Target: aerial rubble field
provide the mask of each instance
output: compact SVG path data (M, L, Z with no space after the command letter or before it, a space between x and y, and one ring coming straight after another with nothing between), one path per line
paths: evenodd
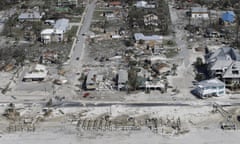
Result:
M0 72L1 79L0 77L1 81L0 84L0 88L2 91L5 87L6 89L6 85L7 86L10 79L12 78L13 74L5 72Z
M14 54L16 58L7 57L6 63L1 61L3 65L0 75L1 102L0 107L0 144L49 144L76 144L83 143L100 144L104 143L129 144L157 144L161 143L168 144L218 144L239 144L240 114L240 109L237 96L218 97L202 100L192 95L191 91L194 87L195 79L194 63L197 58L202 58L206 47L211 51L225 42L224 38L206 38L203 29L198 27L207 25L206 21L200 20L191 21L197 26L188 26L188 19L185 15L186 10L173 6L173 1L157 1L161 7L151 12L161 12L161 29L156 28L144 29L144 23L136 20L136 29L132 31L127 22L128 9L134 15L143 16L137 12L136 7L132 8L105 7L99 6L95 11L90 30L92 32L80 33L87 41L83 45L83 50L80 56L69 58L67 54L71 47L71 43L52 44L47 45L27 43L21 39L8 39L0 40L0 51L7 46L9 51L1 51L1 56ZM47 77L43 80L37 81L23 82L24 73L32 73L29 63L40 61L47 65ZM150 36L141 36L149 38L154 30L171 34L166 36L161 36L162 40L150 41L135 38L134 32L144 32ZM25 65L21 71L6 73L15 63L21 60L22 52L29 60L23 61ZM127 81L119 82L119 70L124 70L128 73ZM70 68L61 64L68 59L72 62ZM165 4L169 4L172 25L171 26L168 10ZM129 88L129 81L136 79L135 85ZM151 11L139 9L145 14ZM85 85L89 79L89 88ZM79 42L79 37L72 36ZM98 3L106 4L102 0ZM20 23L17 27L24 27ZM126 85L123 89L119 85ZM93 76L89 76L92 71Z
M117 91L116 84L116 80L114 80L120 69L126 70L129 73L132 63L137 63L136 69L141 70L139 78L144 77L145 79L145 73L150 80L154 79L157 86L157 84L162 86L160 90L155 88L157 92L153 92L149 97L155 95L163 95L163 85L167 83L167 79L166 76L171 75L178 75L172 71L173 66L182 65L182 60L172 58L179 52L175 42L170 40L173 38L169 36L164 37L162 44L160 41L156 42L152 41L148 43L134 42L133 38L128 35L132 35L127 27L128 23L126 19L127 13L127 9L120 9L116 7L106 7L105 9L97 7L95 11L90 30L92 31L84 35L88 37L84 57L80 63L83 63L82 70L75 73L79 76L80 84L76 87L80 89L75 91L77 95L73 98L77 100L102 101L108 100L107 101L121 100L120 101L136 99L135 95L139 94L139 99L144 100L153 100L157 99L156 97L143 99L143 95L144 87L141 91L132 92L134 96L130 95L125 95L127 94L126 90L121 91ZM96 75L99 75L103 76L104 81L100 82L95 91L88 91L82 88L82 84L84 83L84 76L87 77L88 73L92 71L96 72ZM176 87L172 88L170 84L168 93L165 95L170 95L172 90L177 92ZM152 49L156 44L156 50L154 54ZM147 60L152 61L153 65L149 65ZM115 18L111 16L115 14ZM164 49L160 46L164 45Z
M175 106L133 107L119 105L103 107L84 107L76 108L72 107L64 108L45 108L39 105L32 105L31 107L22 105L1 105L1 113L5 115L5 117L1 117L0 128L1 126L0 137L1 144L26 143L33 143L40 144L44 142L47 143L69 143L76 144L80 142L87 143L101 143L114 141L116 143L144 143L149 142L154 143L158 143L164 140L167 144L180 143L184 143L189 144L193 142L197 144L201 144L207 142L220 143L230 142L237 144L238 140L234 138L239 136L238 130L231 130L223 131L220 127L220 122L225 120L219 112L213 112L213 107L209 106ZM233 118L239 115L239 107L223 108L233 114ZM239 125L239 121L235 122ZM18 135L20 131L22 135Z

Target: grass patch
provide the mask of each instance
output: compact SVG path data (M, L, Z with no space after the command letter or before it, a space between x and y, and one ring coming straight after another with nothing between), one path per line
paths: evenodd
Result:
M96 20L104 20L105 18L103 15L102 17L103 11L95 10L93 15L93 19Z
M69 42L71 42L73 38L74 37L75 37L78 27L79 26L73 26L72 25L71 30L69 30L66 34L68 41Z
M172 47L176 46L176 42L172 40L163 40L163 45L169 46Z
M72 17L70 20L71 23L79 23L80 22L82 17Z
M163 54L165 54L167 58L172 58L178 54L177 50L175 49L167 49L165 53Z

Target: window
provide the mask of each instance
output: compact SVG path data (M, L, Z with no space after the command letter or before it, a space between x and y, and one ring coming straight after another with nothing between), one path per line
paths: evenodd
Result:
M217 93L219 94L224 94L224 91L220 91L220 92Z
M224 89L224 86L220 86L217 88L221 89Z
M232 74L239 74L239 71L237 70L232 70Z

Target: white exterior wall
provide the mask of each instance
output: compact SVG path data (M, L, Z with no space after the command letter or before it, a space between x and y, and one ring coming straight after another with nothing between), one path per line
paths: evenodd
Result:
M44 43L48 43L54 41L54 42L58 42L63 41L63 35L61 34L54 34L50 35L41 35L41 39L43 42ZM50 39L46 39L44 38L45 36L50 37Z
M209 18L208 13L192 13L192 18L199 18L208 19Z
M45 79L47 76L48 72L45 66L43 65L37 64L36 66L24 75L23 80L27 80L42 79L42 80Z
M54 41L54 42L58 42L63 41L63 34L57 34L53 33L51 34L41 34L41 39L43 43L48 43ZM50 37L50 39L45 39L45 37Z
M222 88L218 87L214 88L216 89L210 88L201 88L199 87L196 89L200 95L201 96L208 95L212 95L210 94L216 93L217 96L220 96L225 95L225 87ZM221 93L222 92L224 93Z
M157 26L158 24L157 20L158 22L158 16L154 15L147 15L145 16L144 17L144 24L147 25L153 25Z

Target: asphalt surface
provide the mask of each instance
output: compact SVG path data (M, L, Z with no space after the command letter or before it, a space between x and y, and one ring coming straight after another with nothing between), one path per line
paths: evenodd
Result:
M110 102L104 103L106 102L100 103L94 103L88 102L90 103L74 102L56 102L58 103L53 103L52 107L58 107L56 108L67 107L105 107L117 105L119 106L132 107L160 107L165 106L176 107L180 106L189 107L197 107L208 106L212 107L215 102L204 102L200 103L182 102L168 102L170 103L162 102L140 102L142 103L134 102L125 103L115 102ZM240 103L236 102L232 102L234 103L226 103L218 104L224 107L239 106L240 106Z
M86 6L86 10L83 15L83 19L81 24L80 22L80 29L79 34L77 37L77 42L74 48L71 56L69 61L69 65L67 66L69 70L67 74L68 78L73 84L77 84L78 82L77 78L79 77L75 74L81 71L82 64L82 60L84 56L84 52L86 39L86 36L89 31L94 11L96 6L96 1L98 0L95 0Z
M179 58L183 58L184 64L186 68L190 63L189 56L189 49L187 47L187 43L185 39L186 37L184 31L184 27L186 23L187 22L182 20L184 19L178 17L180 16L178 14L181 12L177 10L172 7L172 5L169 5L169 8L171 19L172 24L176 33L176 41L177 45L181 50L178 55Z

